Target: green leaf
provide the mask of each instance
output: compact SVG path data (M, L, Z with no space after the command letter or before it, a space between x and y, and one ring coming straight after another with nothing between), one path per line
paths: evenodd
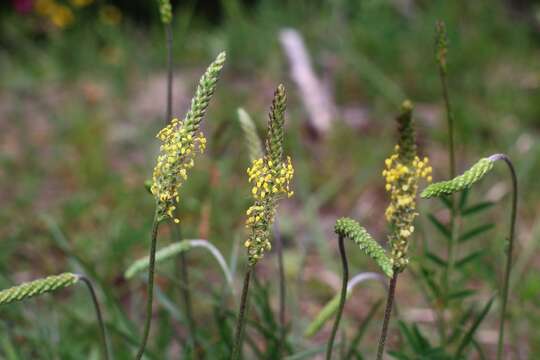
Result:
M404 338L411 348L417 352L421 350L421 346L420 345L416 340L414 336L407 326L403 321L399 321L398 324L399 329Z
M459 208L462 212L465 207L468 199L469 192L469 188L465 189L461 192L459 203Z
M493 224L483 224L466 232L460 236L459 241L461 243L465 242L482 234L490 230L496 226Z
M459 268L463 267L469 263L484 256L485 252L484 250L480 250L473 252L470 254L457 261L456 260L455 268Z
M420 270L420 274L430 289L433 293L436 298L440 297L441 293L439 286L433 281L432 276L432 272L426 268L421 266Z
M474 314L475 308L474 304L470 306L469 306L467 310L462 314L456 323L456 325L448 338L447 344L451 344L458 339L460 335L464 332L465 326L473 316Z
M356 352L356 348L357 348L366 331L368 326L371 322L375 314L382 304L382 300L378 300L372 307L366 317L361 323L355 336L352 341L348 352L346 356L345 355L345 360L349 360L353 358L353 356Z
M430 260L435 264L442 267L447 267L447 262L441 258L437 255L433 253L428 251L426 254L426 258Z
M465 298L470 296L476 293L476 291L474 290L467 289L465 290L457 291L449 294L447 297L447 300L457 300Z
M439 199L448 210L452 210L453 206L452 205L452 201L450 197L448 196L443 196L439 197Z
M432 224L436 227L439 232L449 240L451 239L451 233L449 229L444 225L433 215L432 214L428 214L428 218Z
M408 356L401 352L392 351L388 351L388 354L396 359L401 360L410 360L410 358Z
M456 357L462 356L463 352L469 344L473 341L475 333L485 317L488 313L492 305L495 298L495 294L486 304L472 325L463 338L456 352Z
M494 205L496 203L487 201L488 202L481 202L474 205L468 207L462 210L461 215L464 217L470 216L488 209Z

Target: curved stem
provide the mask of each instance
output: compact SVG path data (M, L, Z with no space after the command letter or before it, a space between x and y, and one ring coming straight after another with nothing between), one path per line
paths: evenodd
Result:
M147 296L146 317L143 334L142 340L136 357L137 360L141 359L144 353L146 346L150 330L152 317L153 293L154 282L155 262L155 257L157 242L157 237L159 225L159 221L157 218L157 212L156 212L153 223L151 235L150 257L149 261L148 278Z
M172 115L172 94L173 72L173 56L172 52L173 42L172 28L170 23L165 25L166 38L167 50L167 89L166 93L167 98L166 109L165 124L167 124L171 121Z
M253 267L250 265L245 275L241 298L239 313L237 320L235 334L235 340L231 359L236 360L240 359L241 355L241 350L242 346L246 312L248 305L248 297L250 281L252 271Z
M285 300L286 294L284 269L283 256L283 244L281 234L279 230L277 218L274 223L274 235L276 243L276 249L278 257L279 283L279 311L280 333L280 338L278 348L278 358L282 358L282 353L285 346L286 331L285 308Z
M388 329L392 311L395 294L396 287L399 273L396 271L394 271L394 275L390 281L385 311L383 323L381 334L379 340L377 355L377 360L382 360L387 337Z
M223 256L219 250L213 244L206 240L202 239L195 239L191 240L188 240L192 247L201 247L207 249L214 258L218 263L221 268L226 280L226 281L231 293L234 295L235 291L233 281L233 277Z
M504 327L509 291L509 284L512 262L515 228L517 213L517 201L518 189L516 171L509 157L503 154L497 154L490 157L493 160L502 160L506 163L510 173L512 181L512 204L510 222L510 229L508 239L507 257L502 294L502 302L500 316L499 334L498 341L497 360L502 360L504 343Z
M349 273L348 264L344 244L344 237L339 234L338 240L339 250L342 262L342 269L343 273L342 278L342 285L340 297L340 301L338 309L330 338L328 343L326 357L327 360L330 360L332 356L332 352L335 339L339 326L344 307L346 301L347 293L347 288Z
M90 293L91 298L95 308L96 316L98 321L103 349L104 359L108 360L109 358L108 342L107 337L106 330L102 314L98 300L93 286L90 280L84 275L80 275L79 278L81 281L85 283Z

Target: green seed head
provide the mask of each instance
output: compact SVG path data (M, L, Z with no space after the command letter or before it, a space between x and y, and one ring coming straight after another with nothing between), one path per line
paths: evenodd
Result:
M448 195L470 188L475 183L479 181L493 168L493 164L496 159L497 158L492 157L488 158L483 158L462 174L449 181L444 181L436 183L430 185L421 193L421 197L424 198L438 197L444 195Z
M410 100L405 100L401 106L401 112L397 119L398 125L398 130L399 138L398 143L399 147L398 151L401 162L405 165L412 163L416 155L417 150L416 143L416 136L412 117L413 105Z
M245 136L245 141L247 146L250 159L252 161L263 157L263 150L261 141L257 133L256 127L248 113L244 109L240 108L237 110L239 122Z
M447 64L446 60L448 39L447 38L446 27L444 21L437 21L436 26L436 34L435 47L436 51L435 54L436 60L439 65L442 72L446 75L447 69Z
M273 100L269 115L268 126L268 132L266 142L266 150L267 154L274 163L278 163L282 160L283 154L284 128L284 114L286 107L286 102L287 100L284 86L280 84L275 91Z
M392 260L388 257L384 248L375 241L367 231L354 220L349 218L342 218L337 220L335 227L336 234L353 240L365 254L372 258L380 267L385 274L389 277L393 277L393 265Z
M218 79L226 58L226 52L221 52L216 58L214 62L209 66L201 78L198 85L195 96L192 100L190 109L184 119L186 130L191 132L195 132L199 130L200 123L206 112L210 100L215 90Z
M0 305L8 304L14 302L25 300L25 299L37 296L71 286L75 284L80 280L79 276L71 273L61 273L63 274L51 276L25 283L0 291Z
M275 93L269 116L266 144L267 153L262 157L252 161L252 165L247 171L250 183L252 183L252 195L254 199L253 205L249 207L246 213L247 217L246 226L249 230L248 238L243 245L247 248L249 264L253 266L263 257L265 252L271 250L270 233L271 225L273 224L278 200L286 196L290 197L294 194L290 187L294 173L290 157L283 159L284 119L286 101L285 88L280 84Z
M191 107L183 121L172 119L170 123L156 135L162 142L156 165L153 172L152 184L150 189L157 202L158 222L171 217L177 224L180 220L174 217L174 212L180 200L180 189L183 183L187 180L188 172L194 165L194 159L197 152L203 153L206 147L206 139L202 133L198 132L200 123L204 116L212 95L215 89L219 74L225 59L225 53L221 53L209 67L200 80L195 96L192 100Z
M171 0L158 0L160 13L161 20L163 24L170 24L172 20L172 7L170 1Z

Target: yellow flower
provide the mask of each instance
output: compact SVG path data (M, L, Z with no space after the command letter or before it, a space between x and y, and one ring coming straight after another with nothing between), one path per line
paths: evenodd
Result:
M395 146L394 152L385 162L385 168L382 173L386 183L385 190L390 194L390 203L385 212L385 216L392 228L392 232L389 237L391 243L393 267L398 271L402 271L408 263L407 255L410 235L414 232L414 220L417 215L416 208L416 198L419 179L425 179L430 182L432 170L427 157L420 159L416 153L415 137L411 114L413 105L409 102L403 102L402 113L398 118L399 130L399 144Z
M290 197L294 194L290 187L290 183L295 173L289 156L286 161L276 164L266 156L262 158L254 160L251 167L247 171L249 182L253 184L252 193L254 200L254 204L245 212L248 216L246 222L246 226L250 231L248 239L244 244L248 251L248 260L251 265L255 264L258 260L262 258L265 252L271 250L270 235L270 227L274 220L276 209L278 199L285 196Z
M195 135L185 129L185 124L177 119L173 119L170 124L165 127L157 134L157 138L163 142L160 148L160 152L153 173L153 181L150 189L157 201L158 211L158 219L162 220L168 217L178 223L180 219L174 218L174 211L179 200L180 189L183 183L187 178L187 171L194 166L194 158L197 152L203 153L205 149L206 140L202 133Z

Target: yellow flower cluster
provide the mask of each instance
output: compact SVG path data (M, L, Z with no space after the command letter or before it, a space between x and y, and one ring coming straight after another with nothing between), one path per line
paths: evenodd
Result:
M194 157L197 152L204 152L206 145L206 139L202 133L195 134L191 131L186 130L184 123L174 118L170 123L157 134L157 138L163 142L160 148L160 152L153 173L153 178L151 190L157 202L158 220L161 221L168 217L174 220L175 223L179 223L179 219L174 217L174 211L180 200L179 193L181 186L186 179L188 170L194 166Z
M396 144L395 151L389 158L385 160L385 168L382 173L386 183L385 189L390 195L390 204L386 210L385 214L387 221L393 226L393 231L390 236L390 240L392 244L392 258L394 263L394 267L399 270L403 269L408 263L407 254L409 238L414 231L414 218L418 215L416 211L416 196L418 188L418 181L423 178L429 182L433 181L431 176L432 170L428 158L421 159L417 156L414 157L413 161L407 164L402 162L400 158L399 145Z
M270 235L270 227L274 220L277 200L283 196L291 197L293 193L290 188L290 183L295 173L289 156L285 162L274 164L267 156L262 158L254 160L251 167L247 171L249 178L249 182L253 183L252 192L255 202L246 212L247 216L246 227L250 229L250 233L248 238L244 244L248 251L249 264L253 265L263 256L265 251L271 250Z
M58 3L54 0L37 0L34 6L35 6L36 12L40 15L46 17L50 20L52 24L59 28L64 28L69 25L74 21L74 15L72 10L68 6Z

